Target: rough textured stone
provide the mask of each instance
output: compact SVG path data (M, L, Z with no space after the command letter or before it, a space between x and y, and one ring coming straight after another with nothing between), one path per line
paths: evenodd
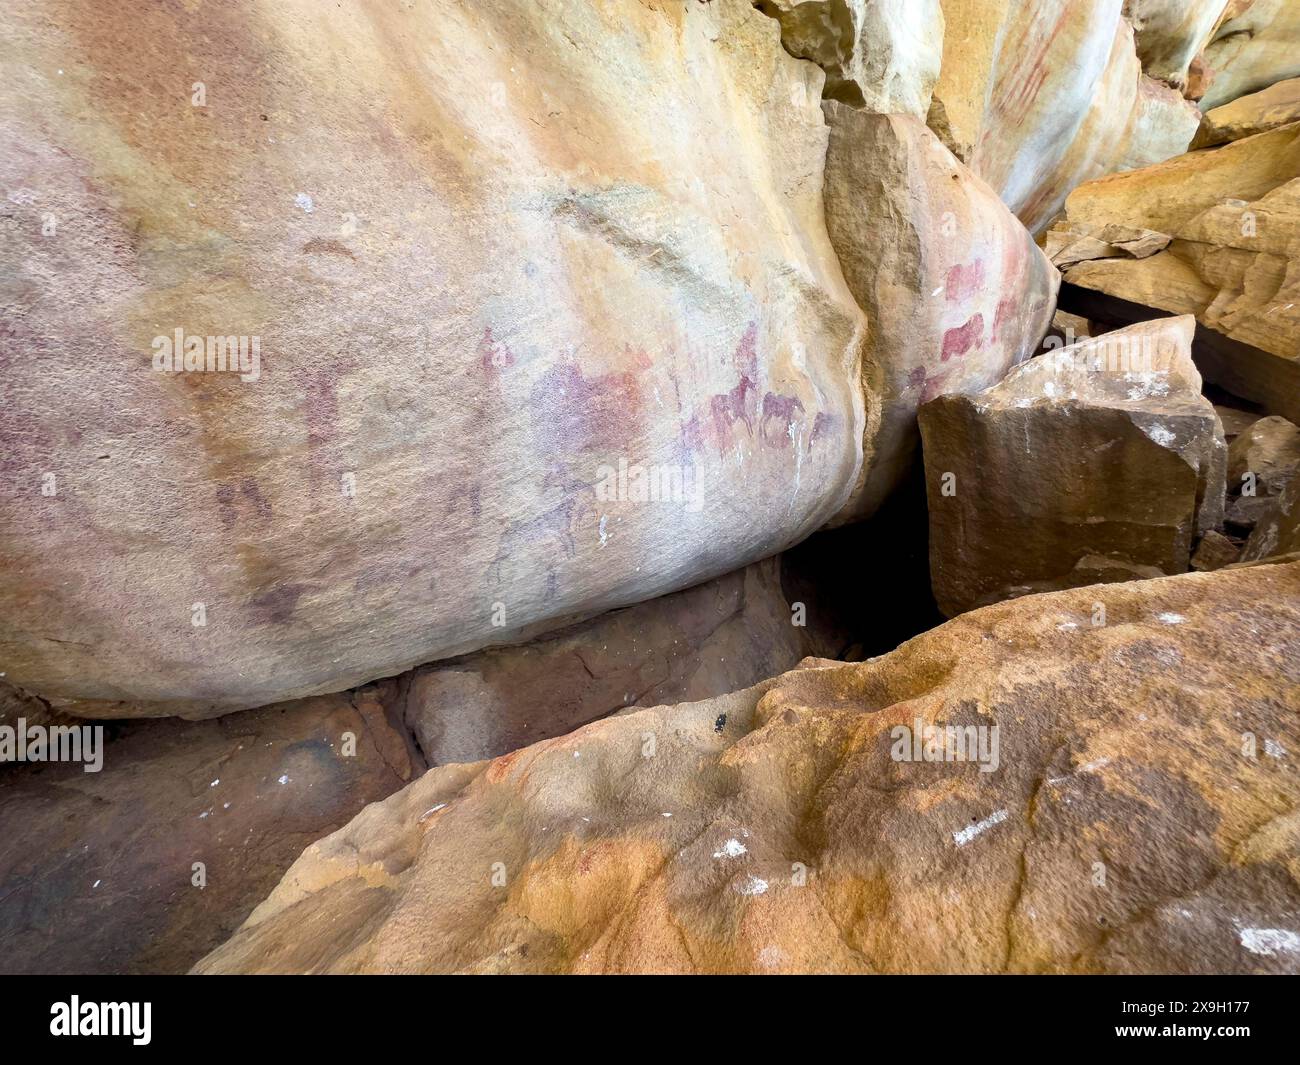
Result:
M819 70L782 50L778 25L743 0L683 4L624 0L464 0L433 5L256 0L225 4L63 5L53 21L43 0L7 4L0 95L0 184L8 193L0 271L4 540L0 555L0 655L15 683L80 712L212 713L343 688L690 586L773 554L808 535L842 507L859 474L863 414L858 365L862 323L825 233L821 192L826 139ZM153 362L178 327L189 337L259 337L259 379L227 372L154 372ZM699 507L601 500L602 469L620 461L685 476ZM192 105L191 82L206 85L204 106Z
M939 73L945 24L940 0L754 0L757 7L781 23L783 43L792 54L814 61L826 71L825 99L840 100L874 112L908 114L924 120L930 106L932 89Z
M863 359L864 393L872 397L864 443L863 487L849 507L855 518L873 513L907 470L917 447L916 411L919 404L941 393L977 391L997 381L1014 365L1034 352L1049 327L1060 277L1040 249L986 183L970 173L920 120L901 115L875 115L830 101L824 105L830 127L825 190L827 226L850 289L871 323Z
M460 660L419 669L409 680L403 714L429 764L478 761L566 732L625 707L701 700L747 687L790 668L812 650L782 593L780 560L772 559L700 586L618 611L524 646L480 652Z
M1214 109L1203 116L1201 126L1192 144L1192 149L1216 146L1245 138L1281 126L1300 121L1300 78L1292 78Z
M1255 0L1237 16L1222 24L1213 41L1205 48L1205 62L1215 73L1202 100L1202 108L1209 110L1288 78L1300 76L1300 6L1292 0Z
M1256 522L1242 554L1242 560L1247 562L1300 552L1300 478L1292 478L1284 487L1281 495L1267 500L1267 505Z
M1201 381L1189 354L1195 320L1185 316L1133 327L1029 360L998 385L972 396L942 396L920 410L931 527L930 545L933 588L940 609L949 616L998 600L1044 590L1187 570L1194 537L1222 523L1226 449L1214 406L1200 395Z
M950 148L988 182L1031 230L1040 231L1058 212L1067 194L1079 183L1113 171L1146 165L1182 153L1196 132L1200 113L1177 92L1142 74L1131 25L1122 16L1122 0L945 0L946 33L941 77L935 87L929 122Z
M0 768L0 973L179 973L226 939L310 842L344 824L369 803L385 798L425 769L417 754L386 716L381 699L392 699L391 685L346 694L318 697L205 722L160 721L108 723L104 728L103 763L99 772L85 772L81 764L15 764ZM194 862L203 862L206 887L195 886ZM16 728L17 716L5 714L2 724Z
M1294 562L1059 593L989 607L916 638L889 655L862 664L815 663L743 694L620 715L484 765L438 768L308 850L233 938L198 965L199 972L634 972L1295 973L1296 953L1269 945L1300 938L1300 773L1300 565ZM973 762L897 761L898 732L927 725L998 726L998 769L985 773Z
M1194 59L1211 40L1229 0L1124 0L1124 14L1134 25L1138 55L1147 74L1183 92L1187 89L1189 67Z
M1242 554L1243 544L1216 530L1209 530L1200 541L1191 559L1191 567L1198 571L1206 572L1213 571L1238 562Z
M1233 441L1229 449L1227 474L1229 490L1238 493L1242 492L1243 483L1248 474L1253 475L1256 495L1279 496L1287 483L1300 471L1300 429L1285 419L1276 416L1260 419Z
M1208 379L1295 422L1300 422L1300 274L1294 267L1300 256L1300 123L1295 123L1209 151L1195 152L1140 171L1108 176L1080 187L1068 199L1065 217L1048 237L1059 247L1078 247L1075 238L1095 233L1098 227L1114 225L1161 233L1174 238L1165 250L1141 259L1126 257L1060 263L1067 283L1173 314L1195 314L1208 333L1197 338L1197 361Z

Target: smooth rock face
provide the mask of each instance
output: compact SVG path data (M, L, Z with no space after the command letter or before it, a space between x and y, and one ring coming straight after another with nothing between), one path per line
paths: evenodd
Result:
M1187 87L1189 68L1193 60L1210 41L1229 0L1125 0L1123 11L1135 28L1137 51L1145 73L1183 92Z
M871 323L863 360L864 392L875 400L868 414L863 487L849 507L856 518L873 512L908 469L917 447L916 412L920 404L942 393L977 391L995 382L1035 350L1049 327L1060 277L1030 236L989 187L958 161L920 120L901 115L875 115L830 101L824 105L831 131L826 164L826 221L849 287Z
M0 351L6 537L0 556L0 655L13 681L79 713L214 713L343 688L680 589L770 555L811 533L841 508L859 475L864 403L858 389L861 320L823 227L821 72L781 49L778 25L741 0L669 5L622 0L468 0L432 5L253 0L218 5L147 5L127 17L102 5L63 5L56 25L38 0L8 4L4 67L24 72L0 89L0 176L11 220L0 256L0 305L9 324ZM258 338L257 373L154 371L176 329L191 338L244 336L247 371ZM642 468L670 502L602 498L620 461Z
M755 0L755 6L781 23L783 44L792 54L816 62L828 73L823 96L879 113L909 114L923 120L930 108L932 88L938 77L943 52L944 18L940 0Z
M1185 316L1131 327L1029 360L997 385L973 396L943 395L920 410L929 509L932 584L939 607L948 617L1005 598L1057 588L1187 571L1194 537L1218 526L1223 518L1226 448L1214 406L1200 395L1202 381L1189 355L1195 320Z
M392 699L391 684L284 704L207 722L154 721L86 725L103 731L101 769L87 773L81 764L25 764L0 766L0 973L181 973L230 935L312 840L341 826L369 803L384 799L424 770L423 762L386 715L383 703ZM0 714L0 724L16 729L19 716L36 725L30 709Z
M1300 937L1300 892L1294 872L1300 825L1300 587L1300 562L1065 592L992 606L917 637L889 655L862 664L815 663L747 692L701 703L622 714L482 766L438 768L309 849L235 936L196 967L198 972L733 972L1294 973L1298 957L1267 945ZM971 726L975 761L925 761L927 726Z
M1068 199L1065 219L1048 235L1049 246L1076 247L1079 239L1112 224L1171 236L1167 249L1140 259L1116 258L1058 263L1070 284L1175 314L1194 314L1207 329L1233 343L1225 345L1210 337L1198 341L1197 359L1208 379L1295 422L1300 422L1300 275L1293 267L1300 253L1300 125L1295 123L1209 151L1195 152L1144 170L1105 177L1078 188Z
M1207 111L1286 79L1300 76L1300 6L1292 0L1255 0L1241 14L1223 24L1205 50L1205 62L1215 74L1200 105Z
M1195 149L1211 147L1245 138L1281 126L1300 121L1300 78L1292 78L1214 109L1203 116L1201 127L1191 147Z
M1131 24L1121 16L1123 0L945 0L946 33L942 72L934 93L929 123L955 153L992 186L1030 230L1039 231L1058 213L1067 194L1082 182L1116 170L1143 166L1183 152L1197 130L1200 113L1177 92L1142 74Z
M772 559L698 587L608 614L568 631L518 647L481 652L450 663L418 669L409 680L403 714L429 763L466 762L492 757L574 729L625 707L701 700L744 688L791 668L812 649L781 589L780 560Z

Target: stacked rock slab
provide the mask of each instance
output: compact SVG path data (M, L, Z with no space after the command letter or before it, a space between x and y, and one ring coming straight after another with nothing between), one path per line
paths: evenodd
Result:
M997 385L973 396L943 395L920 409L929 510L932 583L938 607L949 616L1005 598L1052 589L1187 571L1195 538L1223 522L1226 446L1214 406L1201 395L1201 379L1189 355L1195 321L1187 316L1128 328L1029 360Z
M440 4L243 0L216 4L62 5L54 20L43 3L9 4L0 62L18 75L0 85L0 183L9 198L0 266L4 538L0 550L0 656L11 680L71 710L113 714L128 704L200 716L349 687L434 660L508 642L728 573L803 539L842 507L859 475L863 414L858 357L864 322L844 284L823 224L821 71L782 50L778 25L743 0L683 4L614 0L458 0ZM654 499L608 497L621 461L652 479ZM159 55L192 56L182 77Z
M1214 109L1203 116L1201 127L1191 146L1194 149L1216 146L1238 140L1281 126L1300 121L1300 78L1292 78Z
M1049 247L1071 247L1073 262L1057 258L1066 282L1084 291L1080 296L1063 290L1068 309L1099 318L1103 313L1150 315L1140 308L1153 308L1173 314L1194 314L1204 327L1198 334L1195 356L1207 379L1294 422L1300 422L1300 276L1294 265L1300 258L1300 123L1294 123L1211 150L1194 152L1143 170L1109 176L1079 187L1066 202L1066 216L1048 235ZM1112 225L1169 239L1165 248L1137 259L1127 255L1090 259L1076 254L1081 241Z
M907 115L876 115L832 101L824 105L830 130L825 189L827 227L850 290L871 323L863 358L863 391L878 400L868 415L862 488L850 505L848 515L859 518L874 511L907 471L917 446L917 406L941 393L977 391L1001 379L1012 366L1031 355L1049 328L1060 276L996 193L955 158L921 120Z
M812 663L759 688L706 702L622 714L489 763L436 769L308 850L236 935L196 967L198 972L865 973L1293 973L1300 969L1300 887L1294 872L1300 834L1300 562L1057 593L992 606L925 633L886 656L861 664Z

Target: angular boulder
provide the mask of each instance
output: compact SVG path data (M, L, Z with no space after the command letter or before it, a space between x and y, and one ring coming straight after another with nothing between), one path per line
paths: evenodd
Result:
M658 5L629 0L467 0L431 5L252 0L222 5L61 6L56 24L35 0L9 11L3 66L26 73L0 87L0 182L8 193L0 288L6 323L0 358L6 536L0 550L0 653L11 680L77 713L180 713L196 717L329 691L542 631L731 572L807 536L841 508L859 475L863 414L858 361L863 319L846 288L823 225L821 71L782 50L778 25L743 0Z
M438 768L309 848L235 936L195 967L199 973L1294 973L1300 970L1300 888L1294 873L1300 825L1300 562L1059 593L990 606L920 636L880 659L849 665L816 662L752 690L705 702L624 713L486 764Z
M1174 314L1194 314L1204 328L1198 331L1195 357L1207 379L1294 422L1300 422L1300 274L1293 268L1300 254L1300 123L1294 123L1208 151L1197 151L1143 170L1105 177L1077 188L1067 201L1065 218L1048 234L1048 247L1070 248L1072 261L1056 258L1071 289L1067 309L1096 318L1112 312L1121 320L1150 315L1148 307ZM1112 226L1164 235L1170 242L1154 254L1091 259L1076 253L1082 240ZM1124 301L1111 309L1107 301Z
M1233 440L1229 448L1227 474L1229 490L1241 494L1244 482L1249 480L1256 495L1279 496L1288 482L1300 473L1300 428L1283 418L1273 416L1259 420Z
M1210 110L1283 80L1300 76L1300 6L1292 0L1254 0L1235 16L1222 24L1204 53L1205 64L1214 73L1201 103L1203 109Z
M1122 0L944 0L946 30L941 74L933 94L929 123L955 153L992 186L1031 231L1039 232L1059 211L1066 196L1077 184L1113 171L1143 166L1184 152L1199 126L1199 112L1177 92L1142 74L1132 27L1122 16Z
M404 683L403 717L429 764L480 761L558 735L629 706L694 701L745 688L790 668L811 651L805 638L808 604L798 616L782 594L780 560L774 558L695 588L635 605L518 647L489 650L416 670Z
M907 471L917 447L916 412L920 404L942 393L977 391L1001 379L1010 368L1034 352L1050 326L1060 276L1024 228L987 185L955 158L920 120L904 115L876 115L835 102L824 104L830 130L825 189L827 227L849 287L871 324L863 357L864 392L873 397L864 442L863 485L850 504L848 515L861 518L873 512Z
M1200 394L1201 379L1189 355L1195 321L1189 317L1162 320L1111 333L1029 360L996 386L971 396L943 395L920 408L929 511L932 582L939 608L949 617L998 600L1045 590L1187 571L1195 537L1222 524L1227 446L1213 405Z
M1203 116L1200 128L1191 146L1194 150L1207 147L1212 147L1238 140L1275 128L1300 121L1300 78L1292 78L1214 109Z
M1252 530L1241 556L1242 562L1250 562L1300 552L1300 477L1294 477L1286 483L1280 496L1274 497L1262 511Z
M370 803L380 801L418 776L426 766L386 708L395 695L391 684L354 692L306 699L205 722L149 721L71 725L100 730L99 757L99 770L87 772L80 763L0 765L0 899L0 972L11 974L93 974L182 973L233 932L310 842L340 827ZM30 730L39 723L29 708L0 715L0 726Z
M781 23L783 44L793 55L816 62L827 74L823 97L881 113L909 114L924 120L930 106L932 89L939 74L944 33L944 17L940 0L754 0L755 6Z

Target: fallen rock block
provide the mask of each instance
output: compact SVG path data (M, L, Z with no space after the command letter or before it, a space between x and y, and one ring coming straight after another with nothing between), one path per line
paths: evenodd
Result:
M1292 478L1286 485L1281 495L1268 501L1268 505L1262 509L1241 556L1243 563L1291 554L1300 550L1300 478Z
M804 636L808 603L792 608L782 593L780 560L772 559L703 585L617 611L522 646L494 649L417 670L404 681L403 715L429 765L472 761L496 756L572 730L626 707L700 700L745 688L790 668L812 650Z
M1300 123L1294 123L1208 151L1194 152L1143 170L1111 175L1078 187L1066 201L1066 215L1046 238L1051 247L1069 252L1058 263L1064 275L1062 302L1072 312L1101 318L1110 312L1101 299L1085 305L1075 299L1073 289L1133 305L1131 313L1150 316L1150 307L1173 314L1194 314L1204 328L1197 335L1195 354L1205 378L1292 421L1300 423L1300 274L1292 268L1300 253ZM1079 238L1109 226L1156 232L1172 238L1165 249L1144 257L1081 258ZM1121 307L1113 313L1128 321L1129 309Z
M1300 78L1292 78L1214 109L1203 116L1201 126L1191 146L1192 150L1216 146L1245 138L1281 126L1300 121Z
M941 396L919 410L929 506L932 583L939 607L948 617L1005 598L1059 588L1187 571L1195 537L1222 524L1225 487L1226 446L1213 405L1200 395L1201 379L1189 355L1195 321L1187 316L1131 327L1032 359L983 393Z
M411 781L426 767L402 730L390 720L384 704L395 698L392 684L350 693L318 697L206 721L75 722L73 726L91 732L79 762L32 762L0 765L0 913L0 973L53 974L181 973L231 934L308 844ZM31 730L38 722L26 713L4 715L3 728Z
M1209 530L1200 541L1191 559L1191 568L1201 572L1210 572L1238 562L1242 555L1244 544L1231 538L1217 530Z
M1060 277L1024 228L987 185L955 158L920 120L904 115L876 115L831 101L824 105L830 130L825 183L826 225L852 294L870 322L863 358L864 392L873 398L867 415L862 482L842 517L864 517L874 512L910 467L917 447L916 412L920 404L942 393L977 391L1001 379L1010 368L1033 353L1049 328Z
M1182 92L1187 88L1190 67L1194 59L1209 44L1229 0L1125 0L1123 12L1134 26L1138 55L1147 74Z
M1287 483L1300 472L1300 429L1285 419L1274 416L1260 419L1233 441L1229 448L1227 473L1229 492L1244 494L1243 488L1249 488L1251 495L1279 496Z
M705 702L624 713L483 765L436 769L309 848L234 936L195 967L199 973L1294 973L1300 970L1300 885L1293 874L1300 827L1300 562L1069 591L991 606L925 633L887 655L859 664L816 662L753 689Z

